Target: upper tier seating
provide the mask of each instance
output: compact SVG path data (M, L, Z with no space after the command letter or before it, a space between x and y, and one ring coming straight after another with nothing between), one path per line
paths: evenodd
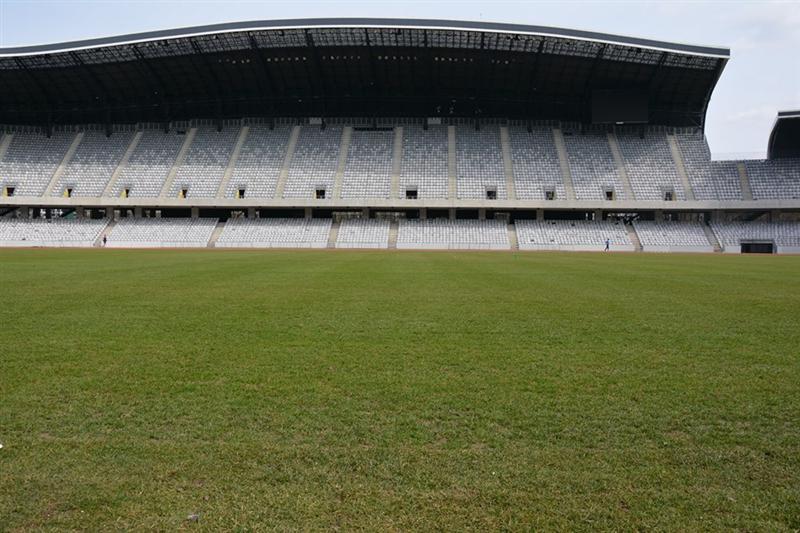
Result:
M218 221L216 218L123 218L118 221L108 236L107 247L136 248L183 247L206 247Z
M661 132L645 132L642 139L638 133L627 132L617 134L618 143L624 160L628 178L636 200L665 200L665 192L669 191L673 192L673 199L686 200L686 196L680 179L678 175L666 135Z
M713 248L709 242L701 222L688 222L666 221L659 222L649 221L635 221L634 226L644 251L674 252L678 251L689 252L713 252Z
M285 185L284 198L300 198L313 199L317 188L326 189L326 198L332 198L335 178L337 170L343 128L338 126L329 126L323 130L318 126L302 126Z
M167 133L157 130L148 129L143 131L138 143L120 174L111 192L112 196L117 197L121 196L123 191L129 189L129 197L158 197L169 173L175 163L178 154L186 138L185 134L180 135L174 132Z
M346 219L341 222L338 232L337 240L335 244L336 248L377 248L384 249L388 248L389 236L390 222L386 220L366 219Z
M610 240L610 250L634 251L634 247L622 222L612 221L560 220L537 221L531 220L517 220L515 223L520 250L555 250L578 251L595 251L604 250L606 240Z
M742 196L739 176L735 163L724 161L711 163L711 154L703 132L678 134L675 135L684 163L684 167L697 200L741 200Z
M342 180L341 198L389 198L390 194L394 139L394 131L364 131L354 130L351 137L346 164Z
M615 199L625 199L625 192L605 133L569 134L565 132L564 137L575 194L578 200L605 200L607 188L613 190Z
M511 126L509 130L514 179L517 198L528 200L546 200L546 192L551 189L554 193L554 199L566 200L566 193L561 173L561 169L552 129L540 127L534 128L530 134L525 127Z
M785 159L761 160L746 161L745 165L749 178L754 200L773 199L800 199L800 159L792 158Z
M273 198L285 157L292 129L290 126L277 126L271 131L267 125L255 125L250 127L248 135L241 149L230 181L225 192L226 198L236 198L240 189L244 189L246 198Z
M497 220L486 220L411 219L399 221L397 244L397 249L461 249L484 250L510 250L510 244L508 238L507 223Z
M108 219L70 219L60 218L46 219L42 218L30 219L18 219L0 218L0 246L17 247L91 247L97 239L107 224Z
M229 162L241 128L228 127L219 132L214 127L206 126L197 127L196 134L183 163L178 170L169 193L171 197L178 197L180 189L188 189L186 198L214 198L216 194Z
M742 240L773 242L778 247L778 251L797 253L800 252L800 222L711 222L711 226L720 244L725 252L739 252L739 246Z
M253 219L239 218L228 220L215 246L220 247L288 248L326 248L331 226L332 219L279 218L267 218Z
M42 196L53 175L66 154L76 135L75 133L54 132L50 138L38 133L15 133L8 149L0 163L0 180L3 188L10 186L14 187L16 196Z
M128 132L117 132L109 136L100 131L91 130L85 132L82 139L65 170L52 191L52 196L63 196L67 188L72 188L72 196L79 197L97 197L101 196L108 182L119 164L131 142L134 133Z
M448 166L448 130L446 126L435 125L429 126L426 131L420 126L406 125L403 132L403 153L398 196L405 199L408 189L416 190L418 199L447 198L449 185Z
M487 189L495 190L497 199L506 199L507 197L500 133L499 128L495 126L486 126L477 131L472 127L456 127L457 195L459 199L487 199Z

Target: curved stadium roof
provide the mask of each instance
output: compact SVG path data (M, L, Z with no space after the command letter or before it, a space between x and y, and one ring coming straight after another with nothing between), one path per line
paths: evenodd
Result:
M647 97L649 123L702 127L710 95L728 59L730 50L566 29L508 24L429 20L365 19L307 19L228 23L47 45L0 48L0 123L50 124L165 121L195 118L318 116L455 116L591 122L592 95L598 92L635 91Z

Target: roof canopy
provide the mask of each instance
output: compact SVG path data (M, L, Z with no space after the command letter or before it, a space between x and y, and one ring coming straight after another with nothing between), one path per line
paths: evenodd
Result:
M702 127L710 95L730 54L728 49L681 44L548 27L432 20L359 19L308 19L234 23L154 32L42 46L0 48L0 123L51 124L133 122L161 122L193 118L283 117L290 116L415 116L494 117L592 122L592 94L636 91L647 100L647 121L653 124Z
M768 147L768 159L783 158L800 158L800 110L796 111L782 111L778 113L776 120L770 135Z

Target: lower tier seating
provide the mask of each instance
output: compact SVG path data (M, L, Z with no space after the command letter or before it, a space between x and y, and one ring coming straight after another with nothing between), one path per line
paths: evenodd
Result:
M712 222L711 226L724 252L733 253L739 253L742 242L769 242L777 246L777 253L800 253L800 222Z
M124 218L119 220L108 236L107 247L132 248L187 247L206 247L219 219L213 218Z
M244 219L244 218L228 220L215 246L220 247L288 248L326 248L331 226L331 219L279 218Z
M336 248L379 248L383 249L388 248L390 221L370 219L348 219L341 222L338 232L337 239L335 244Z
M508 238L507 223L497 220L460 220L432 219L426 220L413 219L409 220L400 220L399 225L397 243L397 249L463 249L486 250L507 250L511 248Z
M92 247L107 224L109 220L71 219L60 218L48 219L41 218L31 219L5 219L0 219L0 246L7 247Z
M517 220L516 226L519 248L523 250L603 251L607 239L611 250L616 251L634 251L634 247L623 223L614 221L554 220L541 221L525 220Z
M634 226L644 251L667 252L713 252L713 248L707 237L702 222L688 222L666 221L659 222L647 221L635 221Z

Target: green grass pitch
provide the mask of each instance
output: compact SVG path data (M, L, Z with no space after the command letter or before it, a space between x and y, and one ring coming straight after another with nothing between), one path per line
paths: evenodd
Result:
M194 251L0 250L0 444L0 530L80 529L321 530L633 530L797 530L800 526L800 257L708 255Z

